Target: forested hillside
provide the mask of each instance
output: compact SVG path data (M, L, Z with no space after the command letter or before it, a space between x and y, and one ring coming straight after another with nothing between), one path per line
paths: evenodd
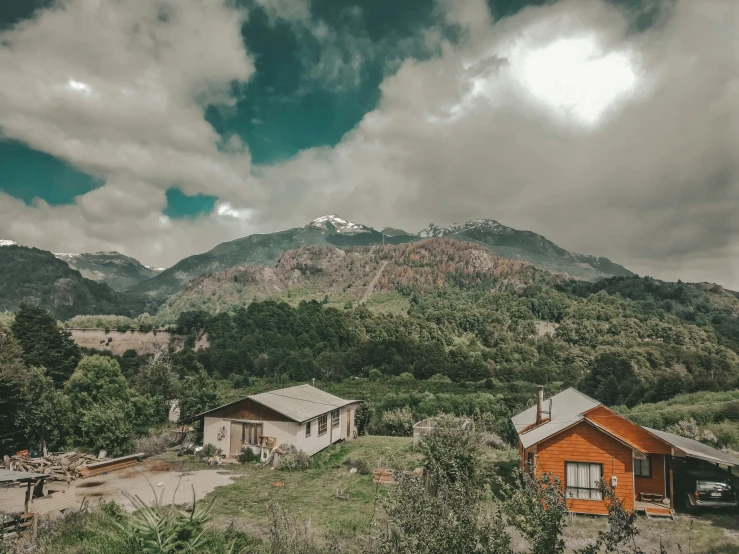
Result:
M503 258L476 244L445 239L429 239L420 242L391 246L377 246L357 247L344 250L324 247L305 247L284 253L274 266L254 265L241 266L213 275L193 280L179 293L168 299L159 312L159 323L171 323L182 311L200 309L213 313L246 305L256 300L281 299L295 304L301 300L318 300L333 306L343 307L348 304L371 301L375 305L380 303L400 305L404 314L409 306L407 291L451 286L465 288L475 285L497 290L504 288L520 288L532 282L554 283L565 278L537 270L532 264ZM392 306L382 305L382 311Z
M416 282L399 289L409 306L406 316L371 311L365 307L329 308L316 301L301 302L296 308L276 301L259 302L215 315L200 311L183 312L178 319L180 331L193 333L200 329L208 332L212 349L197 354L206 369L220 376L267 376L301 381L311 377L331 378L411 375L415 380L443 376L457 382L490 380L490 385L523 381L546 384L553 388L572 384L609 405L662 401L684 392L722 390L739 387L739 358L728 339L739 324L736 299L722 291L697 285L678 285L684 292L672 300L672 310L667 313L654 296L655 280L635 278L614 281L634 291L643 290L643 299L636 300L602 290L588 294L575 283L554 284L531 273L532 282L508 287L487 278L435 287L422 287Z
M107 285L84 278L79 271L72 269L68 264L46 251L14 245L0 248L0 311L14 311L24 302L48 308L59 319L64 320L80 314L92 314L99 313L125 315L136 315L146 310L144 300L120 294L111 290Z

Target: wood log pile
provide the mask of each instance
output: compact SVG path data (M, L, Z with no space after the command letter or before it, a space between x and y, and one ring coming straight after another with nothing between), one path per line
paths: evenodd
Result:
M423 476L423 468L418 467L413 471L394 471L389 469L379 468L375 469L374 473L373 482L377 484L390 485L397 484L399 478L402 476L409 478L419 478Z
M49 475L48 480L55 481L64 481L68 482L84 476L84 469L90 464L101 462L94 455L71 452L54 455L49 455L45 457L33 458L24 455L4 456L3 460L5 469L13 471L21 471Z

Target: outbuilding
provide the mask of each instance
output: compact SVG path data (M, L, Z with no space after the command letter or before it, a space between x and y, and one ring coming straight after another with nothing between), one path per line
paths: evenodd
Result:
M309 385L301 385L248 396L244 398L197 415L191 420L200 420L204 445L213 444L229 457L238 456L246 447L265 456L273 449L282 445L293 445L311 456L334 443L343 440L350 440L356 437L355 414L361 401L343 399Z

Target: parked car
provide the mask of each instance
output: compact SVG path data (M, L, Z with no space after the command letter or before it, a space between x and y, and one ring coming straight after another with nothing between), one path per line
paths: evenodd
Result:
M717 472L699 471L684 471L675 476L675 491L677 504L691 513L704 509L727 509L736 508L739 504L736 491L732 486L728 475Z

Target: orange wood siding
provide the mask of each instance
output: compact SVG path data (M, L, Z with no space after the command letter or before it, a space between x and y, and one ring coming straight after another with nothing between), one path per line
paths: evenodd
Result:
M617 475L618 483L616 490L618 497L622 499L625 508L634 509L634 498L632 456L632 450L628 447L589 424L583 422L540 443L537 448L537 473L547 472L559 476L566 487L566 462L581 462L600 463L603 467L603 476L609 484L612 475ZM603 500L567 499L567 505L572 512L607 515L607 508Z
M664 456L659 454L651 455L652 467L652 477L648 478L635 476L635 488L638 500L638 494L642 492L647 493L665 495L665 479Z
M269 408L249 399L244 399L233 404L222 407L207 414L208 417L234 419L289 422L293 420Z
M624 440L628 443L632 444L644 453L665 454L670 454L671 450L669 446L639 426L622 416L603 406L598 406L584 415L586 417L605 429Z

